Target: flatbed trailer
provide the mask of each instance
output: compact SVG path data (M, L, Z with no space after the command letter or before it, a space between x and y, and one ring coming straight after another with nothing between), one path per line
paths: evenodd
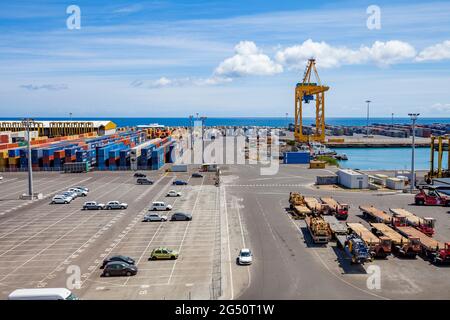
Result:
M399 255L406 256L411 258L415 258L421 251L421 247L419 239L412 237L409 239L396 231L389 226L383 223L371 223L372 230L375 234L384 236L390 239L392 243L392 251Z
M378 237L375 235L363 225L359 223L347 223L348 227L364 241L370 249L373 256L378 257L384 258L391 253L392 242L388 237L384 236Z
M421 245L422 250L422 255L428 258L434 258L436 253L441 249L445 249L445 244L438 241L426 235L420 231L413 227L408 226L406 227L397 227L396 229L403 235L408 238L414 238L418 239Z
M363 213L365 217L368 217L377 222L390 224L392 220L392 217L384 211L376 208L373 206L359 206L359 208Z
M416 215L404 209L400 208L390 208L390 211L394 214L393 224L397 224L399 226L411 226L416 228L425 234L430 237L434 235L435 219L427 217L423 218Z
M320 203L316 198L312 197L304 197L304 202L305 200L306 206L313 212L311 213L319 214L323 214L325 210L325 206Z
M299 193L297 192L290 192L289 196L290 210L291 213L294 219L303 219L308 215L312 213L310 209L306 206L305 197Z
M341 204L331 197L321 197L320 199L324 205L325 204L329 209L330 213L335 215L337 219L342 220L346 220L348 216L348 212L349 206L346 204Z
M311 215L311 213L312 213L310 209L305 206L307 205L294 205L291 211L294 219L304 219L307 215Z
M310 233L314 243L319 244L324 244L328 243L331 239L331 232L329 228L328 223L321 217L314 217L306 216L305 220L308 230Z
M328 216L323 216L324 220L328 223L332 234L336 239L338 235L344 235L348 234L348 229L347 225L343 222L338 221L336 217L331 215L330 215Z

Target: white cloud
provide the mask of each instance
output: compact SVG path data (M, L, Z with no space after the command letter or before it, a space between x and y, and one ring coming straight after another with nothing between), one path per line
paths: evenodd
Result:
M27 85L22 85L19 87L30 91L44 90L53 91L67 90L68 88L69 87L65 84L45 84L41 85L25 84Z
M230 82L233 80L227 77L214 76L207 78L188 78L190 77L182 78L175 78L171 79L164 77L162 77L156 80L149 81L141 80L137 80L133 81L130 85L135 88L145 88L149 89L169 87L179 87L194 86L198 87L205 86L212 86Z
M142 10L143 9L142 5L136 4L134 5L127 6L125 7L119 8L113 11L115 13L121 13L126 14L138 12Z
M436 103L429 108L427 108L427 112L433 111L434 112L446 114L450 114L450 105L449 103L445 104L440 103Z
M248 41L241 41L235 47L235 55L221 62L215 70L214 75L222 77L238 77L250 75L264 76L265 75L272 75L283 72L283 68L280 64L276 63L268 56L262 53L262 51L258 48L254 42Z
M441 60L450 59L450 40L448 40L426 48L421 51L416 58L416 60L420 62L423 61L437 61Z
M286 48L277 52L275 58L276 61L291 68L303 68L309 58L316 58L318 66L325 68L334 68L343 65L350 65L368 63L374 63L380 66L387 66L396 63L414 58L416 54L416 50L409 44L405 42L394 40L385 42L375 41L371 47L363 46L356 50L350 49L344 46L338 47L331 46L325 42L318 42L308 39L301 44Z

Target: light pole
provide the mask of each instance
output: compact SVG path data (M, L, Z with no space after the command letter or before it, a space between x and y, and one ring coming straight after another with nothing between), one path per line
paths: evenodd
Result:
M204 132L205 122L207 118L208 117L203 116L199 118L201 120L202 126L202 132L201 130L202 138L202 164L204 164ZM198 113L197 114L198 116Z
M69 114L70 118L69 116L71 122L72 120L72 112L70 112Z
M288 113L287 112L285 113L286 117L286 125L287 125L286 129L288 130L289 128Z
M35 120L28 118L26 118L22 120L22 124L26 129L27 134L27 138L28 162L28 194L31 200L34 198L33 187L32 167L31 150L31 142L30 131L30 127L35 124Z
M367 131L366 132L367 138L369 138L369 113L370 105L371 101L370 100L366 100L367 106L367 129L366 127Z
M411 118L412 122L412 147L411 166L411 179L410 192L413 193L415 186L415 124L417 119L420 114L418 113L410 113L407 115Z
M393 130L394 127L394 113L391 113L391 124Z
M189 116L190 132L190 142L191 150L193 150L193 115L191 115Z

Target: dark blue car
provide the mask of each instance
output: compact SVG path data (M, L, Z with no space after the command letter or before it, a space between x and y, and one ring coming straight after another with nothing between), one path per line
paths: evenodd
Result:
M174 182L173 180L173 185L186 185L189 184L185 181L179 180L175 180Z

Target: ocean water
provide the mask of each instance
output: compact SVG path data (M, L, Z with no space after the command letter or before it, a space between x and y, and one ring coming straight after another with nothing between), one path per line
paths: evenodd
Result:
M340 166L344 168L367 170L411 170L411 148L338 148L335 152L347 154L349 160L345 161L340 161ZM428 170L430 162L430 148L415 148L415 169L420 170ZM447 154L445 151L444 154L443 159L447 160ZM435 159L435 167L437 164L437 159ZM446 167L446 161L442 161L445 163Z
M294 119L283 117L230 117L228 118L207 118L206 122L206 126L258 126L281 127L286 127L289 123L293 123ZM102 120L106 119L114 122L119 126L131 126L155 123L168 126L189 126L189 118L174 118L142 117L138 118L116 117L105 117L99 118L72 118L72 120ZM365 126L367 122L367 118L336 118L328 117L325 123L332 125L357 126ZM441 123L450 124L450 118L419 118L417 124L426 124ZM392 124L392 118L370 118L370 123L377 123ZM394 118L394 123L401 124L406 124L411 122L408 118ZM41 118L37 117L36 120L71 120L68 118ZM316 120L313 118L304 118L304 124L313 124ZM19 120L22 118L0 118L0 120Z

